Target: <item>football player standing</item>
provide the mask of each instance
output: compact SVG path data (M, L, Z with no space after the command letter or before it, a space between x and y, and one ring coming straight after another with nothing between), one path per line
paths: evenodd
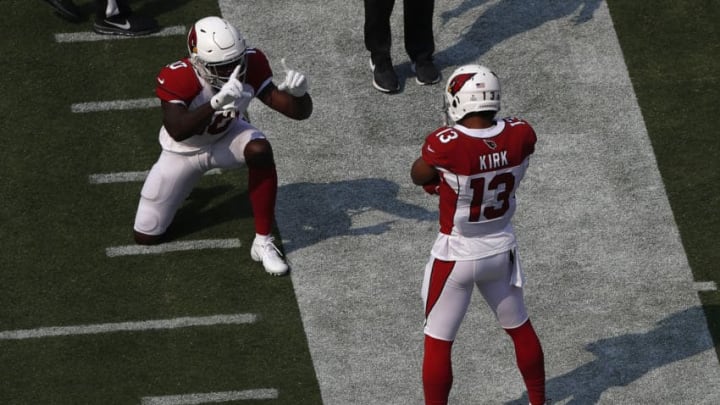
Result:
M157 77L156 95L161 99L162 126L159 132L159 140L162 150L157 162L152 166L143 186L134 224L134 237L137 244L160 244L176 212L204 173L214 168L248 168L248 191L254 217L256 235L251 248L252 260L261 261L268 274L283 275L288 271L288 266L270 235L274 221L277 189L277 177L272 148L264 134L246 120L246 110L251 100L257 98L271 108L290 118L300 120L308 118L311 114L313 106L305 76L294 70L286 70L284 80L276 87L268 60L261 50L247 46L242 34L227 21L218 17L206 17L193 24L186 39L190 56L163 67Z
M494 313L501 327L508 333L514 344L517 363L528 392L530 403L536 405L545 403L545 383L544 356L540 342L526 312L523 296L524 277L517 252L517 243L511 220L516 208L515 193L527 169L530 155L534 152L536 133L526 121L515 118L495 119L500 107L500 84L496 75L486 67L478 65L466 65L457 69L450 77L444 94L448 115L455 125L440 127L426 137L420 157L412 164L411 177L414 184L423 186L429 194L439 194L439 215L440 229L431 251L431 257L425 268L422 290L425 314L422 378L426 405L447 404L452 383L451 348L470 302L474 287L478 289Z

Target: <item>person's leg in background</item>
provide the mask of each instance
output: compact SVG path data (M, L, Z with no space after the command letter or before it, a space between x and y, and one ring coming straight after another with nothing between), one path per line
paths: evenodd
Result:
M58 15L67 20L71 22L78 22L82 20L82 16L80 11L76 5L74 4L72 0L45 0L55 11Z
M133 13L129 5L128 0L95 0L96 6L96 17L93 30L97 33L107 35L115 35L138 36L150 34L158 31L159 27L157 23L153 18Z
M399 81L392 64L391 52L392 38L390 20L394 4L394 0L364 0L365 13L364 32L364 37L365 45L371 56L371 67L373 71L373 86L381 92L392 93L399 90Z
M433 30L433 22L434 0L403 0L404 4L404 22L405 48L412 62L412 67L417 76L416 83L423 85L433 84L440 81L440 73L433 62L433 56L435 49Z

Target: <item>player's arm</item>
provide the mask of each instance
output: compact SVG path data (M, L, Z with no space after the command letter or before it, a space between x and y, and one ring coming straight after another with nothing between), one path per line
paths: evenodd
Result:
M313 110L313 104L310 95L306 92L302 95L298 97L294 96L287 92L279 90L277 86L272 82L267 84L263 90L257 96L258 99L271 108L292 119L301 120L307 119L311 114Z
M412 180L415 185L425 185L429 183L435 183L439 182L439 173L436 168L430 165L424 161L422 157L418 157L415 161L412 166L411 171L411 176Z
M425 191L429 194L438 194L438 189L440 185L440 179L438 170L434 166L430 165L421 157L418 157L414 162L411 169L411 177L414 184L422 186Z
M271 81L261 90L257 96L264 104L288 117L298 120L306 119L311 115L313 108L312 100L308 92L308 81L304 74L296 70L288 68L283 57L281 61L285 76L282 82L277 86Z
M157 77L156 94L161 101L162 121L165 128L171 137L176 141L182 141L194 135L202 133L205 127L209 124L213 114L213 108L207 104L191 111L187 107L193 99L202 89L194 70L188 60L180 60L162 68Z
M194 135L201 134L209 124L216 111L233 111L238 109L237 103L244 101L242 109L244 110L253 94L243 91L243 84L236 78L241 66L237 66L231 74L230 78L208 102L192 110L188 109L184 103L174 103L163 100L161 106L163 113L163 124L171 137L176 141L181 141Z
M163 124L169 135L176 141L180 142L192 136L203 132L204 128L208 126L215 111L209 102L190 111L184 104L162 101L161 106L163 117Z

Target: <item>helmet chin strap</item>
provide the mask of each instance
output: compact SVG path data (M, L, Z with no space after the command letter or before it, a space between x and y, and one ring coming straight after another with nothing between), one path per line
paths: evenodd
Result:
M222 77L214 66L207 66L207 63L200 58L197 53L191 52L190 55L190 62L201 77L204 80L214 88L219 89L229 80L229 77ZM242 64L243 69L238 75L237 79L244 84L246 76L245 72L247 68L245 65L246 61L244 53L235 61L238 64Z
M442 97L442 118L443 126L447 127L450 126L450 119L448 111L448 106L447 99L444 94Z
M190 58L191 63L194 68L202 79L215 88L218 89L222 87L222 83L217 83L221 81L214 75L210 71L205 65L199 57L195 53L191 53Z

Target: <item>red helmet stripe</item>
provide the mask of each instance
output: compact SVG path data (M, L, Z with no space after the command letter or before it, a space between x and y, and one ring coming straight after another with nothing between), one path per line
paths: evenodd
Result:
M188 34L188 49L190 53L197 53L197 35L195 30L195 26L193 26L190 30Z
M459 92L466 82L476 75L476 73L463 73L459 74L452 79L448 85L447 91L453 96L458 92Z

